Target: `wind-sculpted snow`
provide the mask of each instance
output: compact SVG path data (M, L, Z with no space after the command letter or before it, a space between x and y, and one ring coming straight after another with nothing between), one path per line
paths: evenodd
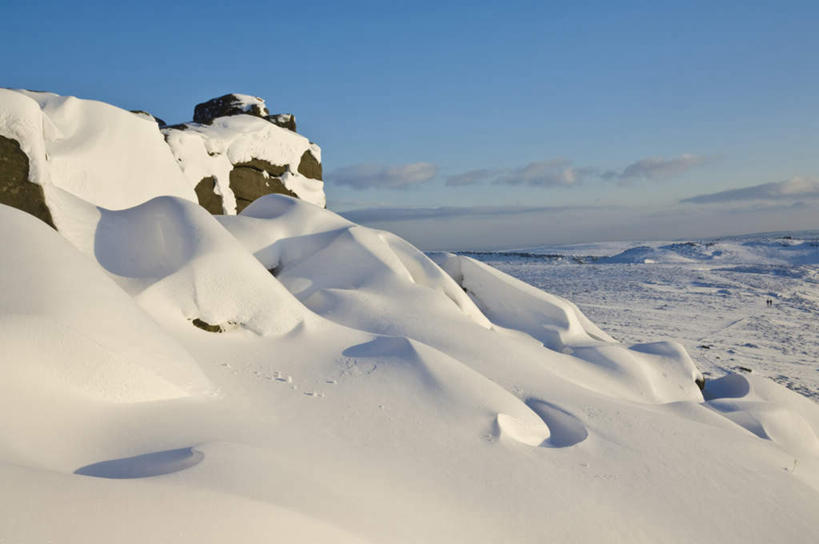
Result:
M499 277L473 260L468 262L470 283L462 284L468 294L423 254L391 234L358 226L335 216L325 220L326 212L285 197L270 196L259 200L239 216L220 219L310 310L344 325L372 333L407 336L441 350L493 377L503 371L492 364L495 353L524 350L520 364L543 366L543 343L556 358L577 348L578 357L565 356L565 362L548 370L606 394L616 393L635 400L666 401L701 398L695 380L702 378L680 349L660 364L615 343L567 302L538 291L507 276ZM519 339L514 330L528 334L528 340ZM473 346L466 347L459 339L468 337ZM469 348L484 346L477 357ZM653 381L662 371L667 375ZM295 233L291 225L302 226ZM499 328L513 329L498 333ZM524 318L515 322L514 315Z
M66 224L64 235L91 256L147 309L157 312L171 312L179 319L198 320L227 327L240 326L258 334L282 334L291 330L303 321L305 312L301 306L264 267L238 244L235 238L223 229L213 216L194 203L169 197L160 197L130 209L116 211L90 207L77 201L73 202L75 222Z
M101 102L38 92L3 90L5 96L12 94L28 99L36 108L2 104L5 115L20 116L19 122L31 126L22 139L31 150L29 158L37 167L37 173L31 179L45 187L47 201L50 187L57 187L93 204L113 209L127 208L143 202L157 195L169 195L196 200L192 187L181 172L155 123L116 107ZM59 210L51 210L59 227Z
M727 542L814 541L819 539L819 461L816 406L773 382L741 376L710 380L702 394L696 382L701 376L683 348L672 341L620 344L586 318L574 303L541 291L474 260L449 254L427 256L392 234L359 226L308 202L280 195L261 197L237 216L213 216L190 200L162 196L121 211L99 207L63 190L51 194L64 216L58 233L19 211L0 206L0 236L8 236L0 293L3 376L0 394L0 540L31 542L208 542L280 540L290 542ZM71 331L44 325L48 317Z
M0 215L4 267L0 268L0 333L3 350L4 376L0 383L6 396L17 396L24 392L38 398L49 395L77 395L118 402L152 401L167 398L184 397L209 390L209 384L190 355L140 311L136 305L100 268L89 261L51 230L27 214L2 205Z
M760 438L770 440L786 451L794 455L797 462L800 457L819 457L819 406L795 393L785 390L766 379L746 374L729 374L709 383L703 392L709 406Z

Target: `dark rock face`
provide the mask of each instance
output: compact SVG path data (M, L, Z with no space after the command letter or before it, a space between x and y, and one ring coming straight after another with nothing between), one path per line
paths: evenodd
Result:
M206 322L198 318L192 320L193 325L205 331L215 333L219 333L223 332L223 328L219 324L214 325Z
M215 193L214 189L216 184L216 180L213 176L209 176L202 179L195 188L195 192L197 196L199 204L212 214L217 215L224 213L223 206L223 197Z
M211 124L215 118L243 114L247 114L259 117L266 118L269 113L265 107L258 104L253 104L247 110L243 105L242 100L234 94L228 94L196 105L194 111L193 121L197 123L206 124Z
M264 159L253 158L251 161L240 163L236 163L234 167L245 167L267 172L270 176L275 177L283 175L287 170L287 165L275 165Z
M284 113L278 113L280 114L269 115L265 117L268 121L280 127L296 132L296 123L294 114Z
M230 173L230 187L234 193L236 200L236 213L240 213L247 206L256 199L267 194L278 193L298 198L296 194L285 187L277 176L282 175L286 170L285 166L273 165L261 159L253 159L253 161L237 164Z
M308 178L319 180L322 180L322 168L321 164L309 150L307 150L302 154L298 168L298 172Z
M0 203L12 206L35 216L54 228L53 220L46 204L42 187L37 184L28 181L29 169L29 157L24 153L16 140L0 136Z

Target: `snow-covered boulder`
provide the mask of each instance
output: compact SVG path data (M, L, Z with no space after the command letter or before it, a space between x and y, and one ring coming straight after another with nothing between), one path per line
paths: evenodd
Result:
M295 118L290 114L268 115L263 99L246 95L230 94L196 105L193 122L162 128L166 140L184 173L195 188L200 202L213 213L233 214L240 212L252 202L263 195L277 193L299 198L323 207L325 203L322 178L321 151L317 145L295 132ZM223 212L214 212L220 205Z
M231 93L207 101L196 105L194 111L193 121L196 123L209 124L216 118L241 114L247 114L262 117L269 115L263 99L248 95Z
M269 115L265 118L280 127L296 132L297 130L296 124L295 115L288 113L280 113L278 114Z

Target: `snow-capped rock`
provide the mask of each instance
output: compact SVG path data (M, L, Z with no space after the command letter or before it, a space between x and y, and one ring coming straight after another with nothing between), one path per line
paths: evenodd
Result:
M262 100L242 95L229 95L197 107L200 120L206 111L218 117L208 117L209 125L194 123L164 127L164 122L145 112L124 110L101 102L32 91L0 89L0 202L27 211L60 230L63 217L53 194L59 189L97 206L109 209L129 208L159 196L174 196L197 202L212 213L236 213L261 195L278 192L305 199L322 207L325 202L321 172L321 148L293 131L276 124L295 125L292 115L269 116Z
M194 110L193 123L210 124L216 118L241 114L247 114L259 117L266 117L269 113L266 107L264 100L258 97L242 94L231 93L207 101L196 105Z
M218 117L207 117L208 124L190 123L163 128L166 140L183 171L200 196L200 202L214 202L211 206L216 207L216 196L222 197L222 207L225 214L238 213L257 198L266 194L279 193L299 198L323 207L325 203L322 178L321 151L319 147L294 131L280 126L294 120L282 117L280 123L275 119L245 112L264 107L252 102L241 107L237 106L208 110L221 113Z

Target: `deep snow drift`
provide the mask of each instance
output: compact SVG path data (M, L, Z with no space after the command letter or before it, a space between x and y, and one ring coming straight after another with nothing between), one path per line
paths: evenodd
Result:
M36 144L22 149L42 175L54 175L46 193L58 230L19 210L0 204L0 319L3 350L0 354L0 540L12 542L533 542L813 542L819 540L819 405L756 374L731 373L706 382L683 346L673 341L619 343L589 320L574 303L531 286L472 258L450 254L427 256L393 234L359 226L307 200L276 194L259 198L236 215L213 215L197 203L182 167L164 186L144 186L138 169L104 187L79 158L99 152L91 140L63 133L40 141L52 151L37 156ZM18 93L41 127L60 118ZM165 146L156 126L150 138Z

